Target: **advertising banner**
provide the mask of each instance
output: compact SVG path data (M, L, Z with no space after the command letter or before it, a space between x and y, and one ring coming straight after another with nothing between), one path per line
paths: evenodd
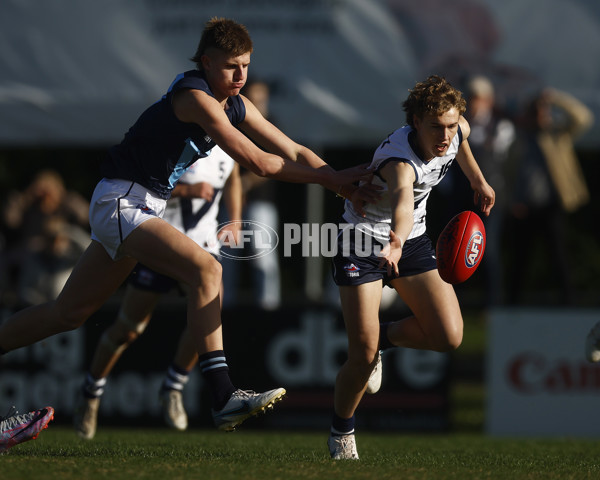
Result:
M488 334L489 338L487 372L487 432L493 435L562 436L600 436L600 421L598 417L598 404L600 396L600 365L589 363L585 358L584 351L585 340L589 331L600 318L600 311L572 310L500 310L490 314Z
M244 428L328 429L333 411L333 389L337 371L345 359L347 341L340 312L319 308L293 309L268 312L250 308L223 311L225 352L233 383L239 388L262 391L278 387L286 388L287 394L283 401L277 404L274 411L248 421ZM0 405L15 405L21 412L51 404L56 410L56 422L70 422L76 398L102 331L115 319L118 303L106 306L83 327L72 332L55 336L29 347L11 352L4 357L0 377ZM441 431L449 428L449 391L450 358L445 354L406 349L396 349L383 354L383 386L377 394L365 396L357 413L357 427L363 429L397 431ZM158 392L167 368L172 360L185 317L185 303L181 301L161 302L143 336L125 352L109 377L100 406L99 425L136 425L159 426L163 425L158 398ZM192 428L212 428L209 396L197 367L184 391L184 401Z

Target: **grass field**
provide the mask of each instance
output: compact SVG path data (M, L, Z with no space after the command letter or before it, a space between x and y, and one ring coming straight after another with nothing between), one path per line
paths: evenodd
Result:
M7 454L0 456L1 479L29 479L91 480L100 479L254 479L393 479L512 479L600 479L598 456L600 441L566 439L560 440L488 438L480 434L440 434L426 435L362 433L356 438L361 461L333 461L329 459L326 444L326 432L273 432L241 431L229 434L216 431L194 430L183 433L160 429L126 429L102 428L93 441L81 442L67 426L54 426L43 432L37 440L15 447Z

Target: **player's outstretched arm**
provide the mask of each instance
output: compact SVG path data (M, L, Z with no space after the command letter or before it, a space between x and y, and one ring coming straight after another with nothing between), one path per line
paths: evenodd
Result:
M246 108L246 117L241 126L242 130L255 142L266 150L283 158L302 165L324 172L329 172L335 175L334 181L327 183L319 182L325 187L342 195L341 189L353 190L352 184L358 180L366 180L370 177L367 163L337 171L332 168L309 148L294 141L285 134L262 115L252 102L242 95Z
M463 133L463 140L461 144L456 158L463 172L467 178L474 192L474 203L479 206L482 213L487 217L495 203L495 193L493 189L486 181L477 162L472 153L467 139L470 132L470 128L468 122L462 116L459 121L461 129Z
M199 90L180 90L173 97L173 107L177 117L180 121L197 123L227 153L236 161L258 175L295 183L316 183L326 186L331 185L336 186L354 182L368 176L367 168L360 169L356 168L337 172L324 163L316 165L314 158L305 163L299 161L298 155L293 156L292 141L263 117L260 123L253 119L253 113L260 115L255 108L247 108L247 118L240 127L247 129L250 137L266 150L261 149L230 123L221 105L214 98Z

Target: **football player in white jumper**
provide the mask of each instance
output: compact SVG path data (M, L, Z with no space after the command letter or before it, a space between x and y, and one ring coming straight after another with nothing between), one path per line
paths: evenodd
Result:
M413 87L403 105L408 125L396 130L383 141L375 152L371 167L374 171L373 184L379 186L380 199L376 203L363 205L363 212L357 212L352 202L346 201L343 219L349 231L339 235L337 255L333 259L333 277L339 288L343 314L348 337L348 356L336 379L333 417L328 445L333 459L358 459L354 434L354 414L366 390L372 393L378 390L381 380L380 350L397 346L443 352L457 348L462 341L463 321L458 301L452 285L444 282L438 273L433 245L426 233L426 203L432 188L440 182L453 162L457 161L474 191L474 200L484 215L488 215L495 201L495 193L482 174L470 150L468 142L469 126L463 115L467 105L461 94L442 77L432 76ZM394 288L414 315L380 326L379 309L384 284Z

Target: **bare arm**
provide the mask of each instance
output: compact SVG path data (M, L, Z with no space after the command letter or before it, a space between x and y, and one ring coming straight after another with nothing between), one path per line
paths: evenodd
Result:
M480 207L482 213L486 216L488 216L495 202L495 192L485 179L472 153L467 139L470 133L470 128L468 122L462 116L459 121L461 129L463 133L463 140L461 144L456 158L461 169L469 181L471 187L474 191L474 203Z
M241 228L242 206L242 183L238 164L234 162L234 167L226 182L223 192L223 199L228 215L229 223L224 226L219 232L219 237L227 239L232 238L237 246L239 239L239 233ZM226 233L231 231L231 237Z
M194 198L200 198L210 202L214 195L214 187L209 183L205 182L201 182L190 184L179 182L175 185L171 197Z
M236 162L232 171L225 185L223 192L223 198L228 215L229 221L237 221L241 220L242 214L242 184L239 166Z
M199 124L217 144L236 161L258 175L296 183L317 183L323 185L342 185L358 180L366 175L364 171L347 171L336 172L328 166L318 157L307 149L295 143L264 118L248 100L244 99L247 111L246 119L241 125L252 139L274 153L263 151L231 124L222 107L214 98L199 90L183 90L176 93L173 99L173 106L176 116L180 121Z
M415 174L413 168L407 163L394 161L389 163L379 172L387 183L390 205L392 212L390 238L390 242L388 246L382 250L382 259L379 266L386 266L389 275L390 273L398 274L398 262L401 258L403 246L413 228L414 220L414 193L413 186L415 179Z

